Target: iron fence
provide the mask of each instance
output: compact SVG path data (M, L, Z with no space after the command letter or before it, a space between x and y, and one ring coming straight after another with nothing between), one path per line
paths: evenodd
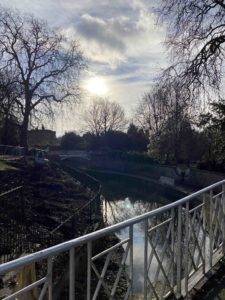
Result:
M78 265L76 259L80 255L79 249L86 247L85 258L87 271L84 280L87 300L98 298L100 290L104 289L107 299L118 299L116 295L121 279L121 273L125 270L127 279L126 292L122 298L127 299L135 299L134 286L134 265L136 258L133 254L133 247L138 241L134 236L133 227L140 222L144 229L144 245L143 252L138 254L143 257L143 279L144 283L143 294L143 299L164 299L172 294L178 299L182 296L186 296L189 292L224 255L225 237L225 179L177 201L144 214L100 230L63 243L4 264L0 265L0 274L6 274L11 271L38 262L47 261L47 270L44 276L5 298L9 300L20 296L33 289L38 288L40 300L47 294L49 300L52 300L55 287L53 283L53 267L59 254L63 253L68 254L69 268L69 293L66 299L74 300L77 295L76 291L78 278L75 276ZM126 228L129 232L127 238L97 253L93 252L93 244L100 239L115 233ZM115 271L115 281L110 283L107 274L108 266L117 249L123 245L124 250L120 263ZM104 258L104 263L100 270L97 263L100 258ZM97 277L97 282L93 281L93 276Z
M101 187L100 183L97 179L86 173L78 169L75 169L75 168L68 165L69 163L64 160L62 164L61 163L62 168L70 174L79 181L86 187L97 193L98 193Z
M65 164L62 164L63 169L71 175L77 180L81 182L84 187L90 190L93 194L90 200L82 205L72 212L70 216L64 220L56 227L50 232L52 238L54 234L59 231L63 232L66 238L74 238L76 231L78 222L86 227L91 226L96 223L100 222L101 218L101 186L100 182L93 177L79 170L75 170L74 168L70 167Z
M25 148L23 147L16 146L4 145L0 145L0 155L7 156L24 156L25 152Z
M24 246L24 242L25 238L24 237L25 233L24 226L24 220L25 216L24 207L23 186L20 186L0 194L0 224L1 222L0 231L0 263L6 262L12 259L17 255L21 253Z

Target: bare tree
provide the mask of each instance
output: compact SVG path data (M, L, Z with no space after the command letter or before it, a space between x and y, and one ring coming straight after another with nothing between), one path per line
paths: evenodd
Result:
M31 15L23 15L16 11L9 10L1 7L0 16L0 51L2 58L0 64L2 69L11 64L15 68L17 80L21 87L22 93L21 97L17 99L17 103L20 108L23 118L21 129L21 145L27 147L27 135L29 119L33 111L40 105L47 105L53 102L60 103L69 99L77 100L78 92L78 86L77 84L80 70L84 67L84 61L78 45L76 41L70 41L54 30L50 29L44 21L36 19Z
M150 131L149 132L149 134L159 134L162 128L165 121L165 103L166 99L164 95L163 96L164 92L158 85L154 87L149 92L145 93L145 94L139 103L135 113L135 120L140 127L144 130Z
M184 86L189 86L193 92L199 90L204 91L208 90L208 87L213 88L214 92L220 90L223 71L225 50L224 46L225 40L225 4L224 0L192 0L188 1L178 0L161 0L161 8L159 9L160 21L165 22L168 28L168 44L171 48L173 56L173 65L166 71L181 80Z
M9 126L11 122L17 123L19 121L20 115L18 112L17 98L19 98L21 94L20 93L20 87L17 81L17 78L15 78L14 69L10 68L10 66L7 67L0 71L0 109L2 130L3 128L2 137L2 142L6 144L8 143L9 131Z
M155 86L146 94L144 96L137 108L135 116L136 121L143 129L148 130L150 143L149 146L149 150L153 155L163 157L167 151L167 154L178 160L182 144L185 140L184 132L189 125L191 126L191 121L193 118L193 107L190 103L189 99L189 95L186 90L181 88L179 80L177 81L172 80L164 82L162 79L160 83Z
M96 135L101 135L99 134L105 133L109 131L123 130L127 123L125 118L125 114L123 109L118 103L109 101L108 99L98 98L93 100L89 107L84 114L84 121L88 130Z

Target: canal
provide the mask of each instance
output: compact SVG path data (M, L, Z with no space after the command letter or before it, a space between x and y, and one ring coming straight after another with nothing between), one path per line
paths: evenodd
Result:
M103 213L104 221L106 226L112 225L150 211L167 204L180 198L184 195L176 190L153 183L148 180L143 180L123 175L104 173L93 171L89 173L100 181L102 185L103 209ZM134 226L134 246L133 250L134 260L134 290L135 294L141 294L143 290L143 270L144 263L143 259L144 235L144 223L139 223ZM128 238L128 228L125 229L118 232L117 233L118 238L122 240ZM129 268L129 257L126 262L126 263Z

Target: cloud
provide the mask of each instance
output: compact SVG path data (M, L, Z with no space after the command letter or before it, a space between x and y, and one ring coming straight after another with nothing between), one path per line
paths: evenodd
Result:
M112 69L120 65L120 63L128 62L130 58L144 59L154 61L158 63L164 59L163 52L162 42L164 38L164 29L155 26L155 18L151 11L151 6L154 1L144 0L116 0L112 1L108 0L96 0L93 4L93 0L22 0L10 0L1 0L1 4L32 13L39 17L46 18L51 25L58 26L65 32L70 33L74 38L79 38L90 61L107 63Z
M162 43L163 29L156 29L154 15L149 13L147 9L143 4L138 6L136 5L130 7L131 10L129 15L119 15L119 11L116 16L111 15L111 18L105 18L104 14L97 17L86 13L87 14L82 15L78 24L74 29L77 35L80 36L82 43L87 46L89 58L96 61L107 62L113 66L117 63L118 65L122 62L126 61L131 57L135 57L146 56L151 59L152 55L154 60L158 57L162 59Z
M107 22L102 19L85 14L81 18L80 22L76 28L77 32L90 42L90 41L94 41L98 43L99 43L100 47L104 47L104 46L120 51L124 51L125 49L125 45L123 41L114 29L112 25L108 24L111 22Z
M163 44L165 37L165 29L155 25L156 21L154 14L152 12L152 6L158 1L152 0L95 0L15 0L1 0L1 5L9 6L26 12L33 13L35 16L46 19L50 25L57 26L62 33L71 37L79 40L84 53L89 61L89 69L80 80L84 81L91 77L96 76L104 77L110 87L110 91L109 96L123 104L127 110L130 110L130 106L134 106L138 99L148 88L154 80L154 77L160 72L160 68L167 65L166 50Z

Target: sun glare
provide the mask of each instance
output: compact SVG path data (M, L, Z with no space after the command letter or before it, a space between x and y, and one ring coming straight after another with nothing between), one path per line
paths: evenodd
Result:
M86 87L88 91L92 94L99 96L104 96L107 92L108 90L106 85L104 79L97 77L95 77L88 80L87 85Z

